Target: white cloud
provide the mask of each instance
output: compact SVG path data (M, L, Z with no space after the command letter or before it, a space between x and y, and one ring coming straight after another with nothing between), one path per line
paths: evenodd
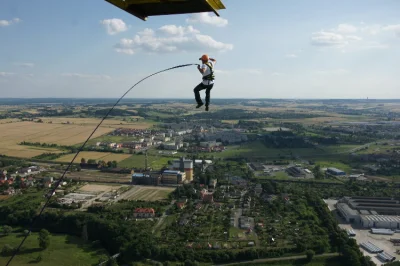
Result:
M319 31L321 32L316 32L312 34L311 41L312 44L316 46L337 46L342 47L348 45L350 42L359 41L361 40L361 38L357 36L349 35L348 36L337 33L324 31Z
M358 28L356 26L349 24L339 24L336 30L336 31L340 33L347 34L354 33L358 31Z
M371 35L376 35L381 32L382 28L382 26L381 25L373 24L375 25L370 25L362 26L360 29L361 32L370 34ZM363 25L365 25L364 23Z
M390 25L383 27L383 30L387 31L391 31L395 32L398 37L400 37L400 24L396 24L398 25Z
M10 25L15 24L16 24L21 22L22 20L18 18L15 18L11 20L0 20L0 27L12 26Z
M286 54L285 57L290 58L296 58L299 57L295 54Z
M124 21L120 19L114 18L112 19L107 19L100 21L100 24L102 24L106 30L109 35L114 35L118 33L126 31L128 28Z
M73 73L63 73L62 76L75 78L88 79L102 79L110 80L111 78L110 76L106 75L93 75L89 74Z
M34 63L24 62L20 62L22 63L15 62L14 65L22 67L26 67L29 68L27 67L31 68L35 66L35 65Z
M187 23L199 23L211 25L219 27L224 27L228 24L228 20L217 16L211 16L210 13L204 12L202 13L197 13L190 16L191 17L186 20Z
M173 25L165 25L156 30L147 28L142 31L137 33L132 39L124 38L117 44L114 47L117 52L131 55L141 51L152 53L167 53L187 51L202 51L207 50L211 52L222 51L228 51L233 49L233 45L217 41L210 36L201 34L199 31L191 26L185 27Z
M0 72L0 77L7 77L15 75L15 73L9 72Z
M279 72L274 72L270 74L273 76L280 76L284 74L280 72Z

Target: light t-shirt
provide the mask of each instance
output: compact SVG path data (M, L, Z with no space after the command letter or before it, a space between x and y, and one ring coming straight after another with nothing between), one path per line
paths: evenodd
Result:
M202 64L201 68L206 68L206 70L203 74L203 78L204 77L208 75L211 74L211 70L210 67L205 64ZM205 85L209 85L214 84L214 81L207 80L203 80L202 83ZM214 68L214 64L215 65L213 61L209 60L208 62L212 67L213 68Z

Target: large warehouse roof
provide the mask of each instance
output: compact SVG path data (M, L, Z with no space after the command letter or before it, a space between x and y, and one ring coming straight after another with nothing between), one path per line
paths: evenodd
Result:
M378 215L361 215L361 218L369 221L376 222L395 222L400 223L400 216L396 216Z

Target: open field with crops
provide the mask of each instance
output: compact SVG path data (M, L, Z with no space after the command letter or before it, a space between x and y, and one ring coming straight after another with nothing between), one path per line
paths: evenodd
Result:
M130 116L125 119L129 120L133 120L133 121L126 121L114 119L107 119L102 122L101 128L108 128L109 130L122 127L125 128L146 129L152 127L154 123L147 121L143 121L143 118L136 116ZM101 120L96 118L81 118L59 117L42 117L43 123L48 123L51 121L52 124L64 124L69 122L69 125L90 126L93 130ZM139 121L134 121L134 120L139 119Z
M93 159L97 161L99 160L103 160L107 162L116 160L115 161L119 162L126 159L130 157L132 155L127 154L123 154L104 152L95 152L87 151L89 152L83 151L85 152L80 152L76 159L75 158L74 163L80 163L82 158L85 158L86 160ZM55 161L58 162L70 162L76 154L68 154L56 159Z
M167 198L169 194L175 190L175 188L171 187L159 187L139 186L134 186L133 188L121 195L120 199L132 200L136 200L153 201L162 200Z
M52 148L34 147L19 145L19 143L23 141L32 142L36 142L65 145L71 145L82 142L88 137L93 128L89 126L69 125L28 122L16 122L14 123L0 124L0 154L17 157L28 158L48 152L53 153L58 153L62 151ZM93 137L96 137L107 133L113 130L112 128L99 128Z

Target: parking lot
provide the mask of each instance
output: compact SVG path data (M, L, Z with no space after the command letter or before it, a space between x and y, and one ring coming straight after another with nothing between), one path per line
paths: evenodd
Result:
M396 261L400 258L400 254L396 254L396 251L400 249L400 246L394 246L392 242L390 242L390 238L400 238L400 233L396 233L393 235L382 235L374 234L370 233L370 230L366 229L357 229L353 228L350 224L339 224L340 227L346 230L351 228L356 234L354 238L357 242L357 244L361 244L361 243L369 241L391 255L396 257ZM383 265L384 263L378 259L376 254L373 254L360 247L360 249L364 255L371 257L374 262L378 265Z
M337 199L324 199L324 201L327 205L330 211L333 213L337 220L340 228L342 228L347 231L348 229L352 229L356 234L354 238L359 246L362 242L367 242L369 241L380 248L384 250L384 252L396 257L396 261L400 259L400 254L396 254L397 250L400 250L400 246L394 246L392 242L390 242L390 238L400 238L400 233L396 233L393 235L386 235L372 234L369 229L365 229L353 226L349 224L341 217L337 213L335 205L337 203ZM377 256L377 254L370 253L366 250L364 248L360 247L361 252L366 256L370 256L373 262L380 266L384 264Z

